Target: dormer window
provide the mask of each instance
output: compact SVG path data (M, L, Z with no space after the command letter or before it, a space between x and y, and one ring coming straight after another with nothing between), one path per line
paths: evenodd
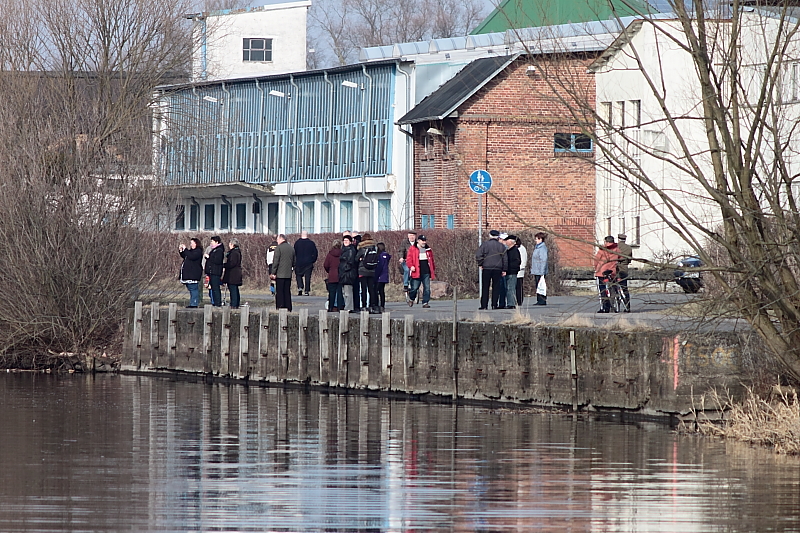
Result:
M272 62L272 39L262 38L243 38L243 61L268 62Z

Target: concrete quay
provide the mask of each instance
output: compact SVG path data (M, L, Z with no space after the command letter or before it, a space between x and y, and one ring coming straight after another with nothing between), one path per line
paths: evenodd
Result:
M382 315L331 313L315 308L314 297L300 297L293 313L268 307L246 305L237 310L221 308L182 309L176 305L138 304L128 312L121 372L165 374L179 373L258 384L291 384L358 391L429 396L444 401L475 400L582 410L617 410L649 416L692 418L697 412L715 416L714 392L741 398L747 386L774 384L778 371L753 332L729 327L715 330L691 327L653 312L650 326L616 328L601 324L620 317L587 313L597 324L570 325L569 321L520 320L521 312L463 310L473 303L460 301L454 316L453 302L440 301L429 309L394 309ZM560 305L554 297L552 304L535 309L542 317ZM501 315L510 317L510 322L499 322Z

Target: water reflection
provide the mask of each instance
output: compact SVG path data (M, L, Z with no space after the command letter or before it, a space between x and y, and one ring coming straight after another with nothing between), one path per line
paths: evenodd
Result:
M800 462L745 447L704 439L681 437L656 424L627 425L608 420L510 412L382 399L123 376L0 375L0 531L357 531L800 531Z

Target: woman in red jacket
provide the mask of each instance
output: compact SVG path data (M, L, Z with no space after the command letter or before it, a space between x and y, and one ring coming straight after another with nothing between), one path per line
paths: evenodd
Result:
M427 238L423 235L419 235L415 245L410 247L407 254L406 263L409 268L411 277L411 287L409 294L408 305L412 307L417 296L420 285L424 286L422 296L423 304L423 308L430 308L429 302L430 298L430 281L435 278L435 263L432 249L427 244Z

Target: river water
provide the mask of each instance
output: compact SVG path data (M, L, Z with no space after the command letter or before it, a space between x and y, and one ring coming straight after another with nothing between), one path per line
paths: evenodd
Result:
M657 423L625 423L612 419L434 404L402 400L117 375L0 374L0 531L74 532L95 531L442 531L475 532L516 531L672 531L800 531L800 461L734 443L678 434Z

